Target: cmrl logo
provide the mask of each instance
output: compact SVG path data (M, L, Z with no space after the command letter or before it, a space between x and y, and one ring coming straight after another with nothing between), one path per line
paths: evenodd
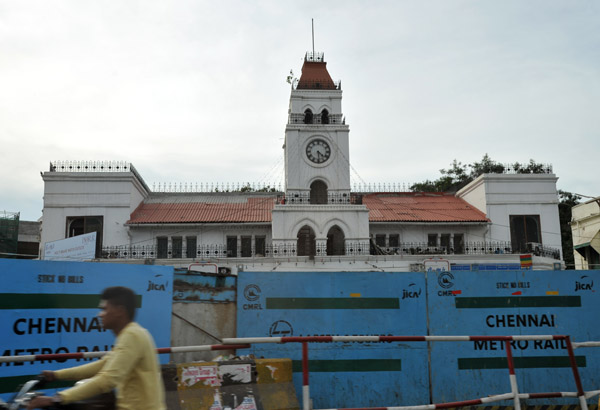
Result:
M244 296L247 301L252 302L257 302L261 295L261 289L258 285L252 284L248 284L244 289ZM241 307L245 310L263 310L261 303L246 303Z
M453 282L454 278L453 274L452 273L445 271L447 272L442 272L438 277L438 283L442 288L447 289L452 288L454 284Z
M249 301L255 301L259 299L260 298L261 290L259 286L254 284L248 284L244 289L244 297Z
M455 296L461 293L461 291L455 290L451 290L454 286L454 277L452 273L448 271L440 273L438 277L438 284L443 290L438 290L438 296Z

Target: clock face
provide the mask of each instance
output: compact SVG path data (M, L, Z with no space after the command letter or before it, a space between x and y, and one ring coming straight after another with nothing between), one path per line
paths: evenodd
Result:
M306 150L306 154L309 160L315 163L320 164L325 162L329 159L331 154L331 150L328 144L325 140L321 139L314 139L307 145Z

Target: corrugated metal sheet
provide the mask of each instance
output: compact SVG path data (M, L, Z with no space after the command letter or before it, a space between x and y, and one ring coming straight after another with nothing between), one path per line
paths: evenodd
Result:
M487 222L488 220L485 214L472 206L465 201L450 194L436 193L376 193L364 195L363 202L369 210L369 221L374 222Z
M180 273L176 272L174 276L173 289L173 302L210 303L235 303L236 299L236 283L237 277L233 275L225 275L205 273Z

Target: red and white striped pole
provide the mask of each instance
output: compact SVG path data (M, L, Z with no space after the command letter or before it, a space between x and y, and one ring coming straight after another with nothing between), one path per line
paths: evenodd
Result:
M587 402L579 374L573 349L571 341L570 336L566 336L565 339L567 347L569 358L575 381L577 389L578 399L579 397L580 405L582 410L588 410Z
M515 410L521 410L520 402L519 397L518 386L516 377L514 364L510 342L506 339L504 342L506 352L509 371L509 375L511 390L512 396L513 394L514 406Z
M267 343L320 342L408 342L445 341L449 342L476 341L508 341L512 340L519 341L544 340L551 340L562 339L566 336L540 335L525 335L503 336L454 336L451 335L447 336L306 336L276 337L259 337L237 338L223 338L223 344L244 343L244 344Z
M309 372L308 349L308 342L302 342L302 363L303 375L302 398L303 410L310 410L311 406L310 405L310 399L309 376Z
M48 361L52 360L59 361L64 361L70 359L75 359L98 358L103 356L110 352L106 351L99 351L97 352L89 352L67 353L50 354L30 355L0 356L0 363L15 362L38 361ZM210 345L188 346L177 347L157 348L157 354L192 352L203 351L229 350L244 349L250 348L250 344L231 344L229 345Z

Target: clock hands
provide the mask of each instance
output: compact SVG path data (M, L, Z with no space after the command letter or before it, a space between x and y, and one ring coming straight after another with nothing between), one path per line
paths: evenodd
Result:
M324 140L316 139L309 143L307 150L307 156L312 162L320 164L326 162L329 158L330 154L330 150L328 145Z

